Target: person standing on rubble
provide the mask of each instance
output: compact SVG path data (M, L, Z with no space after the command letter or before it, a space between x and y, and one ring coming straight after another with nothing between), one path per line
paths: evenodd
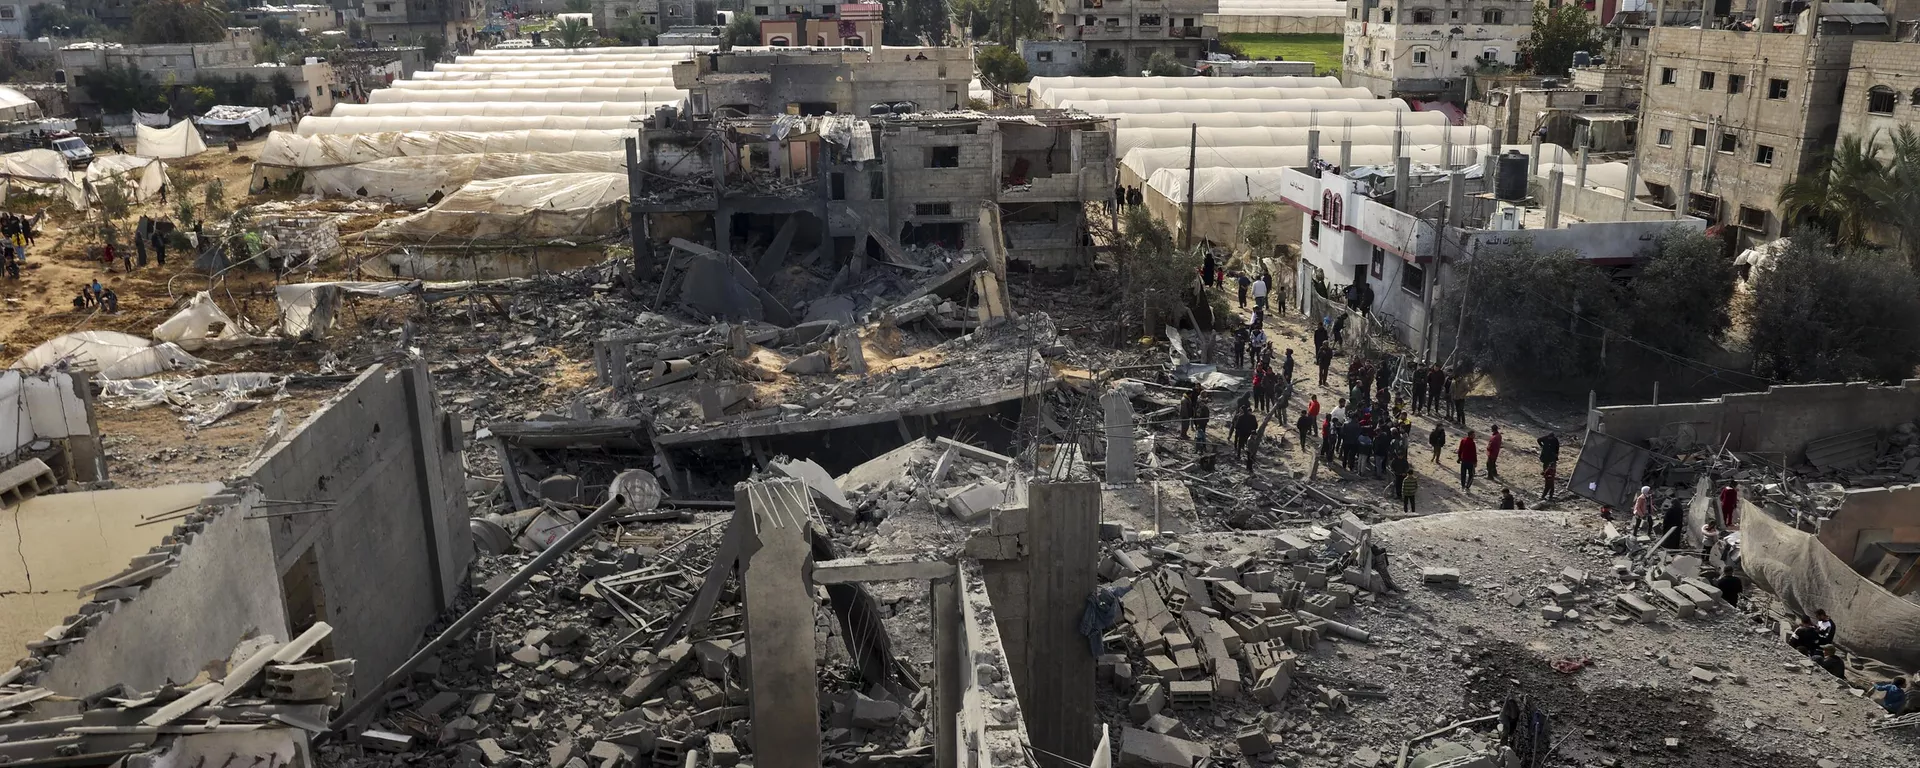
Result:
M1350 473L1355 470L1357 457L1360 449L1362 436L1360 423L1358 419L1349 419L1340 427L1341 457L1341 466Z
M1253 434L1258 428L1258 421L1254 414L1253 410L1246 401L1242 399L1242 403L1232 421L1230 429L1234 450L1233 456L1238 459L1246 448Z
M1418 485L1417 473L1409 471L1404 474L1400 481L1399 489L1402 502L1402 508L1403 514L1411 516L1416 514L1416 500Z
M1442 421L1436 420L1433 428L1429 435L1429 441L1432 448L1433 461L1437 466L1441 463L1439 458L1447 439Z
M1201 387L1195 383L1184 395L1178 409L1178 415L1181 420L1181 427L1180 438L1185 439L1189 438L1190 428L1197 425L1204 432L1204 423L1200 421L1200 413L1203 400Z
M1738 480L1730 478L1718 491L1718 504L1722 526L1729 531L1734 528L1736 512L1739 499Z
M1237 290L1237 300L1238 308L1244 310L1247 305L1247 301L1248 293L1252 280L1244 270L1237 273L1235 279Z
M1333 354L1331 346L1324 343L1320 343L1316 345L1315 359L1318 370L1318 385L1327 386L1328 373L1332 362Z
M1244 367L1245 354L1250 343L1251 333L1247 326L1241 326L1234 329L1232 336L1234 343L1234 365L1235 369Z
M1841 681L1846 681L1846 666L1844 660L1837 655L1837 648L1830 643L1821 647L1822 654L1817 660L1818 665Z
M1675 549L1681 548L1682 544L1678 539L1680 530L1684 527L1686 504L1676 497L1669 502L1663 516L1661 533L1658 542L1663 542L1666 548Z
M1487 442L1487 462L1488 468L1486 473L1487 479L1497 479L1497 459L1502 446L1503 436L1497 424L1491 427L1491 433Z
M1461 487L1465 490L1470 490L1478 461L1478 449L1476 441L1476 431L1468 430L1459 443L1457 454Z
M1216 283L1216 262L1215 257L1211 249L1207 249L1205 254L1201 268L1203 285L1208 288L1214 287Z
M1652 518L1653 498L1650 486L1642 486L1633 503L1633 522L1630 535L1637 537L1641 533L1643 526L1648 536L1652 536L1654 527Z
M1260 362L1257 367L1253 379L1253 398L1255 407L1264 410L1272 399L1275 375L1270 366Z
M133 238L137 254L137 265L142 268L147 267L148 259L146 249L151 235L153 223L150 217L143 215L137 221Z
M1287 348L1284 352L1281 368L1280 377L1281 381L1286 385L1290 386L1294 378L1295 366L1295 360L1293 352L1291 348Z
M1737 609L1739 605L1739 597L1744 589L1744 583L1731 567L1721 569L1720 575L1713 583L1723 599L1730 605Z
M1251 285L1251 294L1257 311L1264 314L1267 304L1267 295L1269 291L1268 283L1263 279L1257 278Z
M1560 447L1560 440L1554 432L1548 431L1539 438L1538 445L1542 467L1543 487L1541 499L1551 501L1555 487Z

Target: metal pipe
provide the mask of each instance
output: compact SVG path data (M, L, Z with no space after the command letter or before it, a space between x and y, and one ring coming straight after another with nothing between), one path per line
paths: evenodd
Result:
M623 506L623 496L614 495L566 534L544 550L394 670L373 689L364 694L331 722L328 726L329 731L339 732L377 703L384 700L385 694L411 675L416 668L457 639L464 636L494 609L509 600L513 592L537 574L545 570L594 534L598 525Z

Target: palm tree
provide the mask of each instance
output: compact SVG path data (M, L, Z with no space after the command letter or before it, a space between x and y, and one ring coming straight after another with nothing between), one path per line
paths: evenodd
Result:
M557 30L562 47L569 49L575 49L587 46L594 38L594 31L590 25L579 19L570 18L564 20Z
M1885 182L1878 197L1880 223L1893 231L1894 245L1915 268L1920 272L1920 133L1903 124L1889 138L1891 156L1885 166Z
M1857 246L1865 243L1872 228L1879 219L1879 201L1887 196L1887 168L1879 159L1877 146L1856 136L1846 136L1832 152L1820 158L1815 169L1800 175L1782 189L1779 200L1784 218L1790 220L1804 217L1818 222L1832 233L1837 243L1846 246Z

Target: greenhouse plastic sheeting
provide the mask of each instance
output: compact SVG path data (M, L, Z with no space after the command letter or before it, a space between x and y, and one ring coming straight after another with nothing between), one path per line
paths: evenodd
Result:
M1035 102L1056 106L1068 103L1096 100L1122 101L1143 100L1283 100L1306 99L1373 99L1372 93L1365 88L1319 87L1217 87L1175 87L1131 88L1113 87L1052 89L1037 97ZM1206 78L1211 79L1238 80L1242 78Z
M200 367L205 364L173 343L158 343L130 334L108 331L83 331L63 335L50 340L33 349L10 366L21 369L38 369L66 362L72 369L96 372L103 379L137 378L168 370L182 370Z
M623 151L623 140L632 134L626 130L513 130L491 132L417 131L305 136L284 132L270 133L258 161L261 165L308 168L320 168L368 162L386 158L470 154L556 153L583 151L602 152Z
M1220 149L1202 146L1193 154L1196 168L1236 167L1244 169L1298 167L1307 165L1307 147L1301 145L1285 147L1231 147ZM1186 169L1189 162L1189 150L1185 147L1132 150L1121 162L1124 183L1135 184L1144 179L1153 179L1156 171L1166 168ZM1351 150L1350 165L1387 165L1394 162L1393 148L1390 144L1354 145ZM1405 153L1416 163L1439 165L1442 161L1442 144L1436 143L1404 145ZM1451 165L1465 165L1487 155L1491 149L1489 144L1457 143L1452 146ZM1559 145L1543 144L1540 152L1544 161L1566 163L1572 155ZM1508 145L1506 149L1528 154L1529 147Z
M41 182L58 182L71 180L71 174L66 159L57 151L50 149L32 149L0 155L0 177Z
M1325 113L1303 112L1235 112L1180 114L1122 114L1114 116L1116 128L1173 128L1186 129L1196 124L1203 129L1211 127L1322 127L1323 143L1329 135L1335 135L1334 144L1338 144L1337 133L1343 126L1448 125L1447 116L1438 112L1381 111L1377 112L1343 112Z
M491 117L537 117L560 116L585 117L623 117L650 115L659 104L648 102L429 102L341 105L335 108L336 117L401 117L458 116Z
M1323 87L1334 88L1343 87L1340 78L1332 76L1255 76L1228 78L1167 77L1161 76L1097 77L1091 76L1064 76L1060 77L1034 77L1027 84L1030 91L1037 95L1055 89L1078 88L1156 88L1172 87L1193 88L1224 87L1277 87L1282 88Z
M374 96L389 90L450 90L483 88L492 89L598 88L626 88L673 87L674 81L670 75L630 75L622 70L615 74L604 76L565 76L546 78L528 78L501 73L495 78L492 73L474 73L489 76L476 78L432 80L399 80L390 84L388 88L374 91Z
M416 72L412 78L430 81L453 81L496 78L531 79L551 79L593 77L670 77L674 65L679 62L659 61L655 62L616 62L579 64L542 64L524 65L489 63L460 65L452 64L440 64L434 70Z
M456 131L479 132L534 130L576 131L581 130L627 130L632 128L632 117L623 115L598 117L556 116L426 116L404 117L306 117L300 123L296 132L302 136L333 134L358 134L401 131ZM650 108L643 114L651 114Z
M143 125L135 125L136 143L135 154L150 158L170 159L196 155L207 150L204 141L195 126L189 121L184 120L168 128L154 128Z
M1619 193L1625 189L1629 165L1623 162L1593 163L1589 162L1585 181L1587 187ZM1549 178L1552 170L1560 170L1564 173L1565 183L1572 184L1578 176L1578 164L1544 162L1539 165L1537 176L1541 178ZM1643 179L1636 182L1638 189L1635 196L1651 194Z
M1319 138L1322 157L1329 156L1328 147L1337 148L1342 140L1349 140L1355 145L1392 144L1397 130L1406 144L1490 143L1492 129L1478 126L1422 125L1398 128L1388 125L1322 129ZM1197 143L1203 147L1304 147L1308 144L1310 127L1269 128L1201 128L1197 129ZM1141 148L1187 147L1196 132L1182 128L1126 128L1116 131L1115 154L1124 158L1131 150Z
M307 190L325 197L363 197L380 199L403 205L424 205L454 192L470 181L542 174L569 173L621 173L625 164L624 152L569 152L563 153L473 154L441 156L387 158L364 163L309 171L306 176Z
M429 102L480 103L506 102L511 103L646 103L677 102L686 98L687 92L668 86L654 87L585 87L553 86L541 88L502 88L494 87L459 89L379 89L370 94L367 105L386 105ZM344 114L374 114L361 111L351 111ZM467 112L464 114L489 114L481 112ZM339 105L345 107L362 105Z
M1347 98L1327 99L1203 99L1071 100L1053 105L1062 109L1070 108L1100 115L1112 115L1142 113L1161 114L1230 112L1318 112L1333 120L1332 115L1343 112L1384 112L1411 111L1406 102L1398 99Z
M697 51L717 50L717 45L663 45L659 46L613 46L569 49L559 48L488 48L459 56L458 60L485 59L513 59L537 57L578 56L615 54L620 55L646 53L675 54L690 54Z
M186 351L196 351L207 348L224 348L273 341L269 338L252 336L243 332L235 321L217 306L209 292L200 291L190 299L188 306L154 328L152 335L155 340L175 344Z
M520 176L472 182L421 213L382 222L366 234L369 239L386 241L459 242L475 240L545 241L555 239L587 239L616 233L622 228L628 180L624 173L558 174Z

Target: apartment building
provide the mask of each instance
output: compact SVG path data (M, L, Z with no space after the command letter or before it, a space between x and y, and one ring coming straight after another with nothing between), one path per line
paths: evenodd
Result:
M1155 53L1164 53L1187 66L1207 53L1218 36L1217 26L1206 26L1204 17L1219 12L1219 0L1047 0L1043 9L1056 39L1085 42L1087 61L1118 57L1129 63L1125 74L1136 74Z
M1645 87L1636 151L1649 193L1661 204L1677 206L1716 225L1733 228L1733 246L1742 248L1780 236L1792 223L1782 221L1776 210L1781 190L1835 144L1848 98L1900 110L1899 99L1887 106L1883 98L1848 87L1852 53L1857 44L1891 41L1892 28L1885 15L1869 4L1819 4L1822 20L1816 31L1805 11L1788 32L1659 27L1651 30Z
M1378 97L1404 97L1428 100L1464 101L1467 75L1517 64L1520 49L1531 34L1532 0L1461 0L1457 2L1436 2L1432 0L1355 0L1349 3L1345 32L1342 80L1349 87L1366 87Z
M596 27L602 30L614 30L626 25L637 18L640 23L661 31L676 27L691 26L706 27L723 25L718 16L719 4L714 0L694 0L690 2L671 2L663 3L658 0L594 0L591 5Z
M485 0L363 0L361 10L367 36L378 43L411 42L423 35L439 36L454 47L470 44L476 27L485 23Z
M1856 42L1853 47L1840 113L1839 136L1856 136L1876 147L1884 158L1888 154L1892 136L1903 126L1920 131L1920 42Z

